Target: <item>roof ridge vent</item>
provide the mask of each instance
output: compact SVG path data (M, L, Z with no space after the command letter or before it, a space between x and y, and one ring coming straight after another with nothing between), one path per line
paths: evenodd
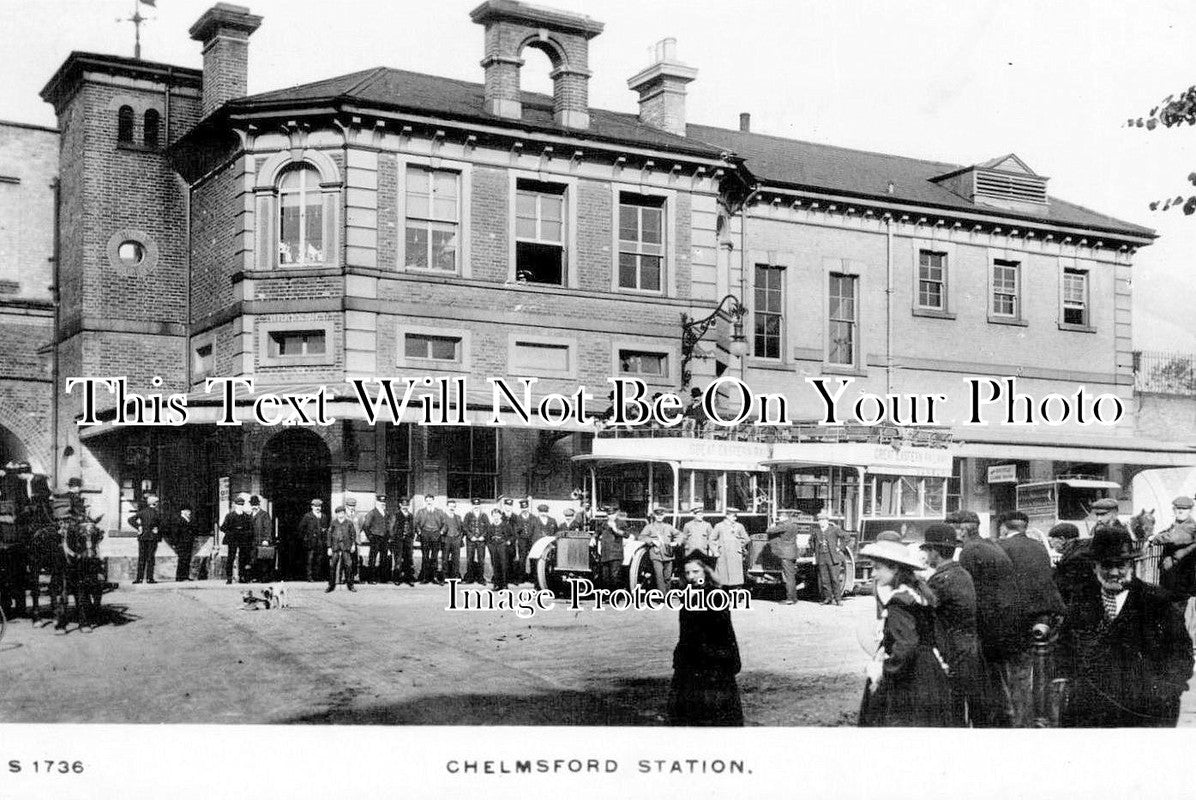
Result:
M1044 206L1049 204L1046 186L1049 178L1037 174L1023 161L1013 153L959 169L933 179L971 202L1002 207Z

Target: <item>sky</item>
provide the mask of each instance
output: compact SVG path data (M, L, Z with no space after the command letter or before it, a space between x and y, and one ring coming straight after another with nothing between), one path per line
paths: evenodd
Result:
M751 112L753 132L968 165L1012 152L1049 179L1050 194L1158 231L1160 240L1137 253L1133 274L1135 348L1196 353L1196 324L1188 297L1196 295L1193 252L1196 247L1196 216L1148 210L1150 201L1196 191L1185 177L1196 169L1196 128L1148 131L1125 127L1127 118L1143 115L1164 97L1196 83L1196 17L1188 0L1064 0L872 1L672 0L546 0L543 4L587 14L607 25L590 46L590 105L634 113L637 103L625 80L651 62L651 46L664 36L676 37L679 58L699 71L687 98L689 121L735 128L741 111ZM242 0L265 21L251 41L249 91L257 93L379 65L481 82L482 29L467 17L479 0ZM131 14L135 0L0 0L0 50L6 63L0 89L0 119L54 126L53 112L36 94L72 49L132 56L133 26L116 21ZM157 8L144 7L143 58L199 68L202 54L186 30L212 3L208 0L157 0ZM523 88L550 92L546 56L528 50Z

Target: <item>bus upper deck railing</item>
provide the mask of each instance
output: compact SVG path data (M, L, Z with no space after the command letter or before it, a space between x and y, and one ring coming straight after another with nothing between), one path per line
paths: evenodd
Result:
M746 425L724 426L708 422L695 424L689 419L680 425L669 428L657 425L621 426L611 425L600 428L596 435L601 438L693 439L763 443L842 443L895 444L925 447L948 448L952 443L952 434L948 428L850 425L832 426L809 423L801 423L783 427Z

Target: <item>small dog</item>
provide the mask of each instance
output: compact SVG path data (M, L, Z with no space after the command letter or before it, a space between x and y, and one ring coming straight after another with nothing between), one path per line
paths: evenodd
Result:
M252 590L245 590L242 596L243 610L256 611L290 607L288 591L285 584L273 584L264 588L260 597L255 595Z

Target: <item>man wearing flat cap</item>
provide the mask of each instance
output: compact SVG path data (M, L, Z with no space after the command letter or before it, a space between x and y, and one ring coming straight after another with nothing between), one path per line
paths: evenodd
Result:
M619 588L624 551L624 540L630 537L626 522L626 512L599 512L595 519L595 529L599 559L599 586L610 589Z
M637 538L647 543L657 589L667 591L671 584L674 555L674 548L683 534L665 520L666 512L664 508L655 508L652 513L652 519L640 532Z
M715 570L715 577L723 588L733 588L742 586L745 581L744 559L751 540L745 528L738 520L739 509L729 506L724 509L724 519L714 526L710 539L710 551L717 559Z
M975 727L1008 727L1012 724L1004 667L1006 659L1017 652L1019 629L1016 618L1017 600L1013 563L998 543L980 536L978 515L971 511L957 511L948 517L962 543L958 556L959 564L971 575L976 593L977 617L977 633L980 644L983 669L974 705L969 711Z
M1192 518L1193 500L1185 495L1174 498L1172 505L1174 523L1166 529L1153 534L1147 544L1163 545L1159 585L1170 594L1178 609L1182 609L1196 592L1196 522Z
M1069 680L1069 698L1061 716L1064 727L1175 727L1180 712L1180 699L1193 672L1193 647L1183 621L1165 591L1135 578L1133 568L1139 552L1128 532L1107 527L1095 531L1089 550L1094 563L1091 578L1069 604L1060 632L1056 663L1060 675Z
M979 696L980 656L976 622L976 593L971 575L953 558L958 542L954 527L944 523L936 523L927 527L921 547L927 563L934 570L927 581L937 598L936 617L943 627L942 654L949 667L949 677L958 719L968 719L971 707L983 704Z
M768 528L766 532L769 537L768 547L772 554L779 560L786 597L781 604L792 605L797 602L797 579L796 581L798 551L797 538L802 530L794 518L794 512L786 509L779 512L778 522Z
M445 531L442 543L443 578L452 579L461 579L460 565L461 551L465 531L463 519L457 511L456 500L450 499L446 501L445 518Z
M1112 498L1102 498L1092 503L1091 508L1096 519L1093 528L1093 533L1103 527L1122 531L1131 535L1129 529L1118 519L1119 504L1117 500Z
M413 521L416 532L419 538L421 550L421 564L418 581L423 584L441 580L442 572L440 554L446 523L445 516L435 505L435 495L427 494L424 499L424 504L414 515Z
M1004 663L1006 684L1009 694L1013 727L1032 727L1034 723L1033 682L1033 649L1035 640L1044 641L1057 625L1064 610L1064 604L1055 583L1048 552L1041 543L1026 536L1028 517L1024 512L1014 510L1002 515L999 520L999 545L1014 565L1013 577L1016 588L1014 612L1018 633Z
M358 549L357 540L357 528L348 517L344 506L337 506L334 510L334 517L327 530L327 555L329 559L329 576L326 592L334 592L339 576L343 571L348 590L354 593L354 561Z
M390 570L388 549L389 527L386 510L386 495L380 494L375 497L374 507L366 514L361 523L361 531L365 535L369 548L366 571L367 582L372 584L389 579Z
M557 521L549 513L549 506L543 502L537 505L537 515L529 522L530 532L530 541L533 545L540 539L549 536L556 536L559 527Z
M710 549L709 541L713 533L713 528L703 515L704 507L699 503L690 507L689 512L693 517L682 526L682 537L676 549L678 556L678 563L674 566L678 575L684 575L682 558L692 552L709 553Z

